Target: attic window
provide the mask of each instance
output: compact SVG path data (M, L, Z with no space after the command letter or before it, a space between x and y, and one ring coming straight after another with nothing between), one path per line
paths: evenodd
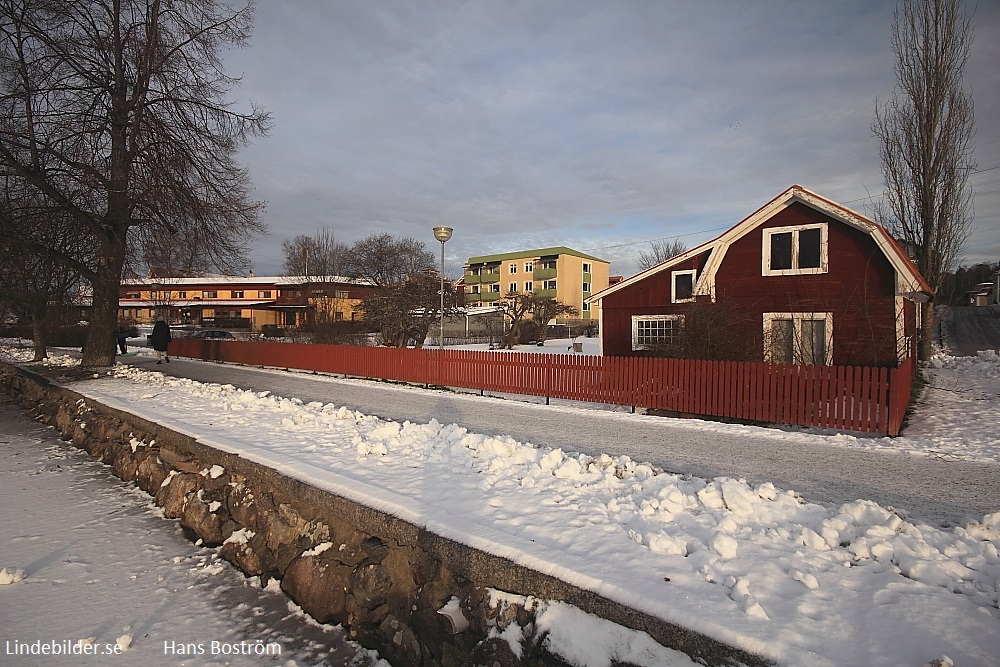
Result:
M672 287L671 302L678 303L691 302L695 300L694 295L694 288L696 280L696 270L672 271Z
M828 227L825 222L811 225L763 229L762 266L762 275L785 275L826 273L828 269Z

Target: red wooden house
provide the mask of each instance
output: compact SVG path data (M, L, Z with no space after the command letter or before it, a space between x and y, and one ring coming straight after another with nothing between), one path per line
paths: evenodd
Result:
M600 302L601 353L610 357L660 353L669 356L760 361L776 363L891 366L914 354L919 314L917 303L929 299L933 292L898 244L876 222L795 184L716 239L688 251L593 295L590 302Z

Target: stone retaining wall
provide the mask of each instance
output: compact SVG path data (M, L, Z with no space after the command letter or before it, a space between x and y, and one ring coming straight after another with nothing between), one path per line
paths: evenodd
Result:
M23 367L0 364L0 386L39 420L56 428L66 439L109 465L115 475L152 495L167 517L178 519L206 546L220 546L221 555L249 576L260 576L263 584L276 577L284 591L318 622L344 625L350 637L400 667L461 667L524 665L567 665L547 650L544 632L536 631L533 600L558 600L617 624L645 632L662 645L677 649L708 665L769 665L766 660L665 622L498 557L443 538L393 516L315 488L266 467L204 445L190 437L122 411L94 402ZM523 630L520 648L496 636L514 622Z

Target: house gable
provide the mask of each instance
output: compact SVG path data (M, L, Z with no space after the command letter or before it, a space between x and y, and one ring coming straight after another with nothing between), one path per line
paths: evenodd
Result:
M698 321L697 333L687 333L688 342L718 337L714 348L725 355L728 344L767 358L794 358L797 363L888 364L905 357L914 329L915 301L930 297L931 290L896 243L875 223L798 186L793 186L712 241L692 249L592 296L593 301L601 300L602 349L605 354L632 354L651 348L636 343L636 331L653 330L665 316L688 318L685 328ZM774 356L774 341L788 338L785 354Z

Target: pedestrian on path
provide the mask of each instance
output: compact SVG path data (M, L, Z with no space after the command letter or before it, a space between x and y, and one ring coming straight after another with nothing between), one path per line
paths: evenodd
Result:
M171 337L169 328L162 316L158 316L154 325L151 336L151 342L154 349L157 353L158 358L156 363L159 364L163 361L170 362L167 352Z
M121 354L127 354L127 332L123 326L119 326L116 332L116 339L117 345Z

